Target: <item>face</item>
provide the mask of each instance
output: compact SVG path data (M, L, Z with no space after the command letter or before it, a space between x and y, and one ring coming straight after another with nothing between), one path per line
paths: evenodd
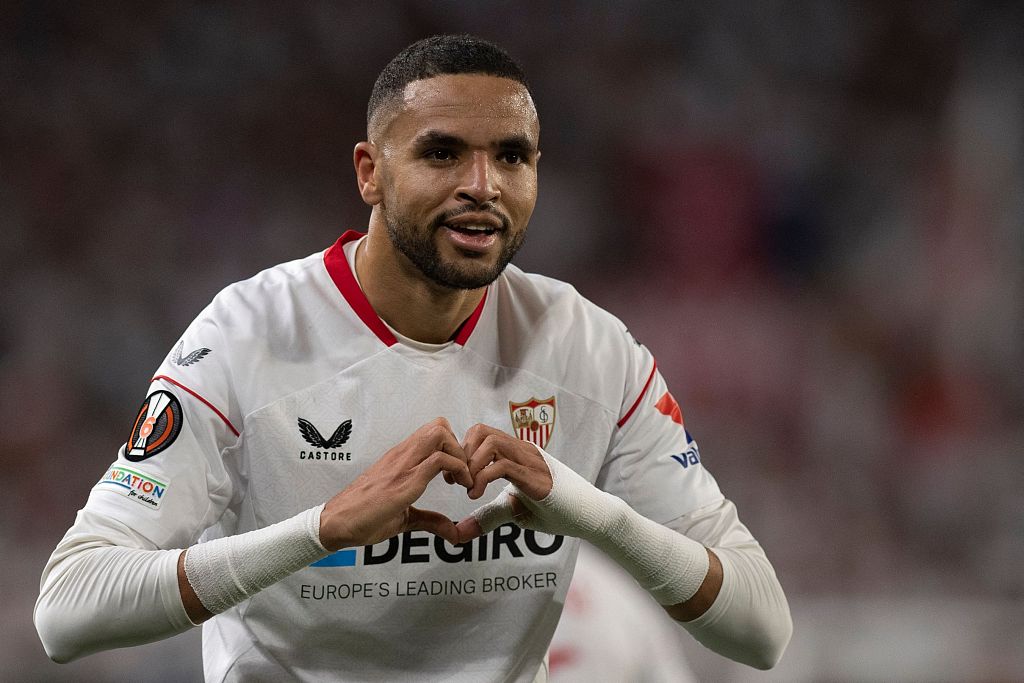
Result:
M521 245L536 201L539 124L534 105L526 89L516 81L485 75L461 74L435 77L409 83L390 118L374 128L372 146L376 148L374 166L376 195L371 196L392 244L412 266L434 283L448 288L473 289L485 286L498 277Z

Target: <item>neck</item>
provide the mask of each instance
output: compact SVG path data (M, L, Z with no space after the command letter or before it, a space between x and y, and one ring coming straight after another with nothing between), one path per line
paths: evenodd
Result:
M442 343L451 339L459 327L472 313L484 295L484 289L462 290L447 288L428 281L416 267L391 245L384 226L375 226L371 220L369 235L360 243L356 258L356 273L360 284L369 302L381 319L404 336L424 343Z

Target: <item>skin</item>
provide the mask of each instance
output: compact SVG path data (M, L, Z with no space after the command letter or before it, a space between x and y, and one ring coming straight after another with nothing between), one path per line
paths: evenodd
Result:
M408 84L401 98L381 110L370 123L367 140L355 145L353 159L359 192L371 209L368 234L357 257L357 277L377 315L403 335L427 343L448 341L481 300L487 283L497 276L522 240L536 202L539 122L529 91L515 81L486 75L462 74L433 77ZM474 425L460 442L445 419L440 417L422 426L390 450L326 504L321 515L320 539L328 551L373 544L408 530L429 531L456 545L482 535L479 523L472 516L454 524L445 515L413 506L438 473L450 484L464 487L469 498L479 500L488 484L500 478L514 483L524 495L538 501L549 494L553 483L547 466L535 446L485 424ZM709 549L710 569L698 592L687 602L665 608L672 617L687 622L710 608L721 587L722 569L717 557ZM467 249L444 223L489 224L497 229L492 243ZM186 612L196 624L212 616L199 600L184 574L184 551L178 561L179 586ZM414 260L425 252L433 257L429 268ZM396 239L417 250L411 256L396 244ZM525 510L513 495L513 505L519 513Z

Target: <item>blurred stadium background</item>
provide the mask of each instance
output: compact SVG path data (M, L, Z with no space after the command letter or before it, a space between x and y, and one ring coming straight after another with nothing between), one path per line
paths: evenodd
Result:
M200 674L197 633L60 667L47 661L30 622L41 567L127 432L150 375L190 320L221 287L275 263L326 248L342 230L366 223L351 171L351 146L363 137L365 104L377 71L407 42L436 32L471 32L500 42L525 64L542 119L541 196L519 265L574 282L585 295L619 315L656 355L707 463L773 559L792 604L796 629L788 654L775 672L755 673L685 645L702 681L1024 681L1024 372L1024 2L673 2L75 3L10 1L0 7L0 548L3 553L0 680L195 680Z

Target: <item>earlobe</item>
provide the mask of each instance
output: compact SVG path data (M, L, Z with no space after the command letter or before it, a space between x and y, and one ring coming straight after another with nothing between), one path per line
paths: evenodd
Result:
M378 152L376 146L372 143L363 140L354 147L353 160L359 192L364 202L372 207L381 202L381 196L378 188L376 159Z

